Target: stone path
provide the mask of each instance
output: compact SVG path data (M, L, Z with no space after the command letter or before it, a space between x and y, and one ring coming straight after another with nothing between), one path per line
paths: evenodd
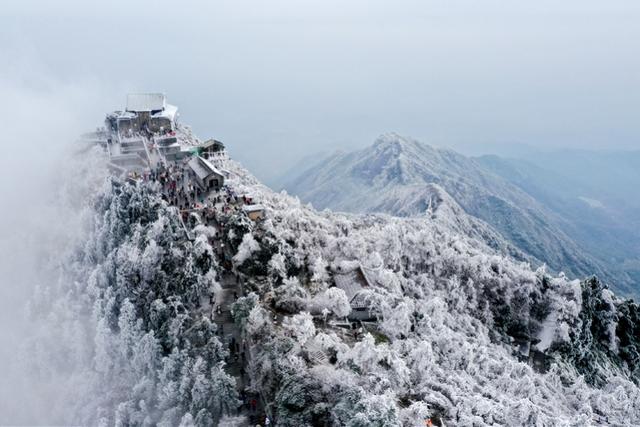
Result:
M217 295L213 303L206 296L201 302L202 309L209 317L213 316L214 323L218 326L219 338L229 351L229 357L226 361L226 372L236 379L236 386L239 394L243 395L249 381L245 367L247 366L247 359L249 355L248 349L243 348L243 340L241 332L235 323L231 313L231 307L238 298L244 295L243 283L235 273L223 269L218 279L222 289ZM257 415L265 413L260 397L256 395L257 407L253 412L245 401L232 415L237 416L245 416L248 422L246 426L258 424L262 419ZM213 227L220 234L219 224L214 220L206 221L206 225ZM228 259L232 256L226 247L223 256ZM218 249L217 245L219 241L217 238L213 248Z
M191 197L192 192L197 185L193 182L186 166L178 162L173 164L172 173L166 167L160 171L166 173L166 180L162 188L165 198L172 204L176 205L185 216L189 213L198 213L201 218L203 224L214 228L218 236L212 243L214 250L220 258L218 263L222 266L226 265L233 255L228 247L223 247L221 238L222 232L222 226L215 218L226 209L239 209L243 203L241 198L235 199L237 203L227 203L228 192L224 191L199 192ZM231 314L231 307L236 300L243 295L243 285L236 274L223 268L218 278L222 289L212 302L208 296L204 296L201 301L201 309L203 314L212 319L218 327L218 337L228 350L229 354L225 369L227 373L236 379L236 385L239 395L243 395L249 380L245 369L249 355L248 349L243 349L243 341L240 330L236 325ZM264 414L264 406L260 397L254 396L257 403L255 410L251 411L246 401L229 415L236 416L245 416L248 422L247 426L261 424L265 419L258 414ZM201 203L205 202L209 211L216 209L217 215L204 215L204 209L200 208L193 209L189 207L194 203ZM153 162L157 168L161 163L161 159L155 158ZM171 191L170 184L171 180L176 182L175 190ZM190 235L189 221L185 221L187 234ZM151 161L153 153L148 152Z

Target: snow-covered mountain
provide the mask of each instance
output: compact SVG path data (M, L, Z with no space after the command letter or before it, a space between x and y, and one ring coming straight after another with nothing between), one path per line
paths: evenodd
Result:
M414 140L391 133L380 136L371 147L348 153L336 153L291 177L284 186L287 191L319 209L329 208L333 210L364 213L381 212L401 216L421 215L438 204L442 200L452 200L468 214L493 229L514 247L556 271L563 271L575 277L585 277L593 273L628 293L630 281L627 276L615 274L603 267L604 263L586 251L564 232L563 219L526 192L491 171L479 162L450 150L434 148ZM431 197L435 185L451 197Z
M496 156L483 156L475 159L482 166L522 189L560 217L563 230L575 241L600 260L623 282L633 283L635 289L629 289L628 293L637 295L640 282L640 152L593 152L581 150L565 150L548 153L532 153L526 158L504 158Z
M81 208L82 236L68 253L51 253L47 265L54 280L41 283L29 309L37 326L22 361L40 382L52 381L55 392L47 396L57 417L47 423L92 425L243 426L251 418L268 416L276 426L419 426L430 420L435 425L486 426L530 426L637 425L640 421L640 307L631 301L621 301L596 278L582 282L554 275L503 254L509 243L469 216L442 189L445 181L424 187L425 216L405 217L319 212L287 194L270 191L234 160L220 159L219 167L226 172L226 187L214 213L189 215L184 222L179 211L163 198L164 184L155 180L128 182L109 175L98 149L79 156L69 168L74 174L56 199ZM396 170L361 172L372 180L409 180L416 170L401 158ZM246 194L264 207L264 219L252 221L238 205ZM361 286L356 299L347 296L359 274ZM393 152L404 147L380 142ZM214 310L212 302L223 305L223 311Z

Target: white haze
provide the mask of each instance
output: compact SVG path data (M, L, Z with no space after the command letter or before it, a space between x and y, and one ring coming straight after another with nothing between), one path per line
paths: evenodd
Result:
M164 90L201 137L214 136L232 146L236 156L262 179L276 176L304 155L339 149L354 149L370 144L379 134L394 131L431 144L450 146L475 154L494 150L497 144L527 144L534 147L637 148L640 129L636 114L640 96L638 77L640 73L640 4L633 0L502 1L438 0L270 1L245 0L199 1L112 1L108 2L19 0L4 2L0 15L0 49L6 54L8 46L29 47L62 82L94 77L127 91ZM109 108L122 107L123 92Z
M21 59L0 69L0 115L2 119L1 143L3 154L0 158L0 199L3 203L0 224L0 374L0 425L22 424L31 425L51 421L52 405L47 397L58 392L56 378L38 379L23 364L22 346L34 328L48 326L29 323L26 314L26 303L36 284L45 285L57 279L48 275L50 264L80 236L78 217L82 200L61 200L57 198L59 186L66 185L65 177L69 175L69 159L80 131L85 129L105 107L101 102L108 97L97 81L65 83L42 76L42 64Z

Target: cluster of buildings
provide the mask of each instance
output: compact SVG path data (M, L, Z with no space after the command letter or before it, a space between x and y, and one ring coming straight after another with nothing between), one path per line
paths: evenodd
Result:
M105 120L105 127L85 136L87 140L103 145L109 154L111 168L117 172L138 178L146 176L149 171L161 169L165 170L169 166L178 164L188 169L191 181L198 186L201 193L217 192L223 187L228 173L223 167L227 155L224 144L220 140L210 139L202 142L188 133L181 132L178 120L178 108L168 103L164 94L157 93L128 94L125 110L108 113ZM249 219L257 221L264 217L264 209L261 205L249 204L242 207Z
M164 93L138 93L128 95L125 109L107 114L104 128L84 136L86 140L103 145L109 153L111 167L118 172L139 178L152 171L160 169L165 170L173 164L188 169L191 182L199 187L200 191L204 194L221 191L228 173L223 169L221 160L226 159L226 151L223 143L215 139L210 139L202 142L181 132L178 122L178 107L167 103ZM374 320L378 314L371 308L367 295L372 286L372 279L366 270L359 265L339 265L334 271L335 286L343 290L348 298L352 311L348 317L349 321L361 321ZM264 208L260 205L248 203L241 208L252 221L260 221L264 216Z
M179 115L177 107L168 103L163 93L137 93L128 95L125 109L112 112L106 115L104 128L84 135L85 140L102 145L109 152L110 166L114 171L127 175L142 176L147 172L169 164L184 161L188 166L195 182L203 191L218 190L224 185L225 173L218 165L218 160L226 158L224 143L214 139L207 140L203 143L192 137L181 135L178 122Z

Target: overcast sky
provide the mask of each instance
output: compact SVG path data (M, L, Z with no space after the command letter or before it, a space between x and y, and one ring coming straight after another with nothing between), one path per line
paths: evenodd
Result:
M0 7L0 74L4 87L20 87L32 94L44 90L62 97L67 88L82 114L96 119L85 124L89 129L102 124L103 112L123 107L127 91L163 91L180 109L182 122L190 123L201 137L215 137L226 142L231 152L260 177L269 179L306 154L367 146L381 132L396 131L435 145L455 147L468 153L488 152L503 144L526 144L545 149L554 146L629 149L640 147L640 3L636 0L546 0L524 1L440 0L377 0L163 1L51 1L9 0ZM78 87L87 92L86 100L78 100Z

